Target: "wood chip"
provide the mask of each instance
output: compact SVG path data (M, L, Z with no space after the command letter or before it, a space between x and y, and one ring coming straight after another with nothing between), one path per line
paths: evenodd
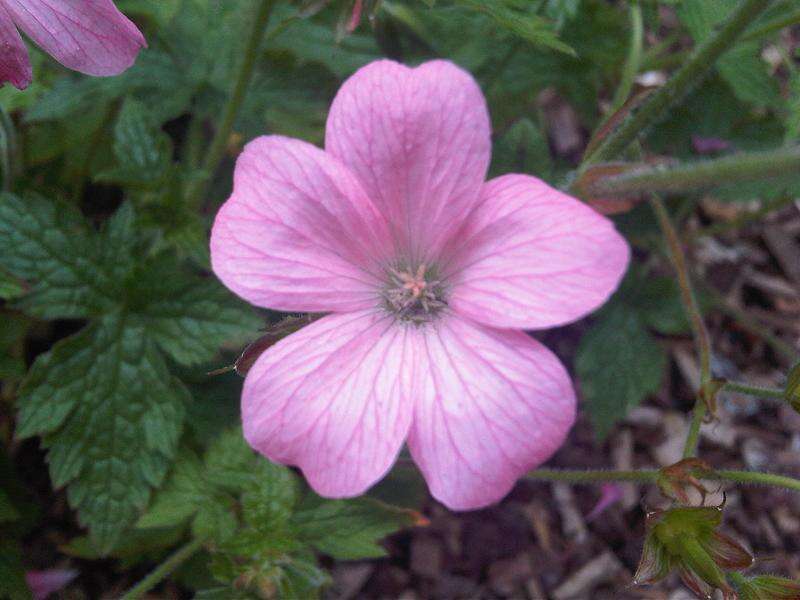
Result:
M800 289L800 244L778 224L766 224L763 229L763 235L765 243L778 262L784 274Z
M576 505L573 490L571 485L563 482L556 482L552 486L557 508L562 519L562 529L565 536L573 540L578 544L584 543L588 536L588 530L583 517Z
M587 563L576 572L567 578L552 594L553 600L574 600L578 598L590 597L588 593L599 584L612 581L625 570L623 566L614 554L606 550L601 555Z

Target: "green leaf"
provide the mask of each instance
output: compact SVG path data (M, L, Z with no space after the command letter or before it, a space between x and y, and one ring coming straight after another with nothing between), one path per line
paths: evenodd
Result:
M496 142L492 156L492 172L500 175L515 172L531 174L546 180L551 173L553 166L548 143L546 137L537 125L526 117L516 123Z
M64 204L52 202L39 197L20 198L11 194L1 194L0 199L0 266L14 276L31 284L30 292L19 300L19 306L25 311L42 318L81 318L108 311L114 304L114 282L106 266L97 262L96 246L83 217L73 208Z
M780 108L783 104L776 81L768 73L766 64L761 58L759 52L760 48L758 42L745 42L737 45L720 58L717 67L721 76L731 87L738 99L753 105ZM715 25L722 21L735 8L735 3L724 0L684 0L678 9L678 15L687 27L696 42L701 42L712 33Z
M107 555L120 560L120 569L128 569L133 566L145 562L161 562L170 548L181 542L185 535L185 527L169 527L157 529L132 529L126 532ZM60 545L58 549L66 555L89 560L98 560L107 556L98 551L90 536L81 536L70 540L67 544Z
M67 485L70 504L77 509L81 523L89 527L92 539L103 552L110 550L147 502L152 488L160 484L174 455L182 425L188 394L182 384L171 376L153 343L132 317L113 313L76 334L58 343L47 353L37 358L20 391L17 435L22 438L42 434L44 446L49 449L48 460L54 487Z
M153 121L150 113L141 102L129 97L119 114L114 129L114 153L117 160L117 167L101 172L94 177L99 181L131 185L151 186L158 185L163 179L171 163L171 143L167 135L160 131Z
M277 25L284 30L277 32L269 44L271 51L279 50L293 54L299 60L322 64L331 72L341 78L350 76L354 71L368 63L381 57L381 53L372 35L354 33L337 42L334 28L325 24L320 24L307 19L292 19L290 14L276 15L272 22L281 23L282 19L291 23L287 26Z
M179 525L192 518L192 529L195 536L202 539L212 539L218 542L224 541L234 534L238 525L234 510L234 499L226 494L218 492L205 478L203 463L192 453L185 451L179 457L165 486L156 496L155 500L148 510L137 522L137 527L142 529L171 527Z
M26 292L20 280L14 277L2 270L0 270L0 299L7 300L12 300L21 297Z
M222 489L234 492L239 492L252 484L254 473L258 471L256 464L264 459L257 456L244 439L241 428L235 428L221 433L208 450L205 457L205 477L212 483Z
M139 15L151 19L160 27L165 27L176 15L180 7L182 0L159 0L157 3L150 0L118 0L117 5L119 10L129 15Z
M223 343L252 337L264 323L249 306L238 300L214 279L202 279L184 274L173 261L160 259L149 264L139 276L137 287L146 292L139 310L149 334L163 350L179 363L187 365L195 365L211 359L216 354Z
M647 395L655 393L659 389L666 364L666 354L662 346L649 333L640 315L620 303L605 309L581 340L575 359L575 367L586 409L593 424L598 438L603 439L619 419L624 418L630 409L638 405Z
M291 537L288 531L289 520L298 498L299 493L297 477L287 467L275 464L263 458L259 458L256 462L251 485L246 489L241 498L243 517L246 524L261 535L267 535L281 541L283 536Z
M545 19L527 10L521 9L516 9L512 3L495 1L489 2L478 0L456 0L459 5L486 14L499 26L536 46L543 46L575 57L575 51L567 44L559 40L553 25Z
M340 560L353 560L378 557L386 555L385 549L376 542L402 528L414 525L418 519L413 511L392 506L370 498L360 498L345 500L325 500L309 494L293 514L292 521L298 536L317 550Z

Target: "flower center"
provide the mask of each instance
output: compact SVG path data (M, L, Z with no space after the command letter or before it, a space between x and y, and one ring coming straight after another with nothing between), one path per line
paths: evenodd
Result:
M400 320L415 323L424 323L429 321L439 313L446 305L444 298L444 286L435 276L435 272L424 264L420 264L416 269L408 268L389 268L389 282L382 294L386 308Z

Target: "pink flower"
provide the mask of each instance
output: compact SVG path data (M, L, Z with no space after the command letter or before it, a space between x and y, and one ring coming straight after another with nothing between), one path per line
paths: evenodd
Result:
M38 571L27 571L25 574L25 579L34 600L45 600L52 594L62 589L71 583L78 575L77 571L70 569L50 569Z
M261 137L248 144L236 163L233 194L217 214L211 237L213 271L231 290L255 305L281 310L331 313L274 345L259 358L245 379L242 400L243 433L251 446L275 462L300 466L311 486L323 496L346 497L363 493L390 469L405 441L435 497L452 509L474 509L499 501L525 472L543 462L562 444L575 418L575 395L567 371L550 351L520 330L546 328L572 322L601 305L616 288L629 261L629 248L611 222L584 204L527 175L507 175L483 183L490 160L490 124L485 101L473 78L450 62L432 61L412 69L390 61L377 61L361 69L342 85L328 115L325 151L304 142L277 136Z
M119 74L133 64L140 49L146 46L145 39L135 25L118 11L111 0L0 0L0 83L9 82L19 89L27 88L33 78L28 54L17 27L57 60L66 67L91 75L104 76Z

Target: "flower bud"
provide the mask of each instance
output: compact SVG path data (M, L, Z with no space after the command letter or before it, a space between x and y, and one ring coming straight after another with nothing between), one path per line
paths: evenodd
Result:
M786 578L768 575L763 575L750 578L746 578L741 576L734 578L734 583L737 589L739 596L739 600L762 600L766 599L775 600L800 600L800 582Z
M689 504L690 500L688 493L688 488L693 488L698 491L704 501L708 491L698 478L706 477L712 471L710 466L705 462L697 458L686 458L672 465L661 469L658 476L657 484L663 495L684 504Z
M735 598L735 593L728 583L725 574L726 570L740 570L752 565L752 555L731 537L716 531L721 522L721 507L679 507L650 513L647 518L649 530L642 557L634 579L636 584L649 584L660 580L673 569L677 569L684 583L700 598L711 598L715 589L721 590L724 598Z

